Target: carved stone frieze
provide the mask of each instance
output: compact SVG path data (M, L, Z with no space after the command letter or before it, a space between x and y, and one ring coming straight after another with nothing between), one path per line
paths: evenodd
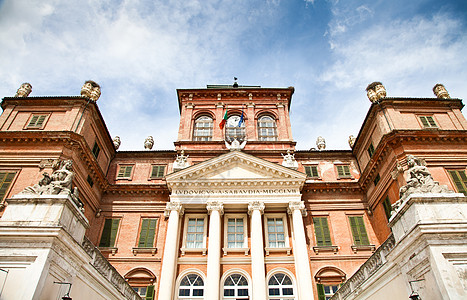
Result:
M264 213L265 205L262 201L251 201L248 205L248 214L251 215L254 210L259 210L262 215Z
M288 214L294 214L292 213L296 210L300 210L301 213L303 217L307 216L307 213L305 207L304 202L300 201L291 201L288 206L287 209Z
M227 149L228 149L231 151L238 151L243 150L247 142L246 137L245 138L242 143L239 142L235 136L234 138L230 144L226 141L225 140L225 145Z
M55 159L42 159L39 163L38 167L41 169L48 168L55 168L55 166L57 166L59 162L59 160Z
M220 201L207 201L206 205L206 209L207 209L209 216L213 210L215 210L219 211L220 215L223 215L224 211L224 206L222 202Z
M171 212L173 211L177 211L180 215L183 215L184 211L183 205L179 202L169 202L166 204L166 208L164 210L164 215L165 217L169 217Z
M293 155L291 149L287 150L287 154L286 155L280 154L283 156L283 160L282 165L283 166L296 170L298 169L298 163L295 159L294 154Z

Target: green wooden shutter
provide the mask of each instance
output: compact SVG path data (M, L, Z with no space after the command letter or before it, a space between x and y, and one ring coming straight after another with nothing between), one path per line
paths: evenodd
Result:
M453 171L448 171L459 193L462 193L467 196L467 177L465 171L461 170L457 171L455 170L451 170Z
M45 121L46 115L40 115L35 125L36 127L40 127L42 126L44 121Z
M384 201L383 200L383 205L386 216L388 220L390 219L392 207L391 204L389 197L386 197Z
M28 125L28 127L35 127L35 125L39 117L38 115L33 115L33 116L30 121Z
M437 126L433 118L434 117L428 116L426 117L428 122L431 128L432 127L437 127Z
M124 177L129 178L131 175L132 167L134 166L126 166L125 171Z
M315 234L317 242L317 246L331 246L332 244L327 219L326 217L316 217L318 218L313 218L313 221L315 230Z
M140 237L138 245L138 247L153 247L154 244L155 230L157 222L157 219L143 219L140 233Z
M428 122L426 117L425 116L421 116L419 117L423 125L423 127L430 127L429 123Z
M155 287L154 285L151 285L147 286L147 291L146 295L145 300L153 300L154 298L154 291Z
M15 176L16 172L0 172L0 201L2 201L6 195L7 192Z
M317 284L318 298L318 300L326 300L324 288L325 287L321 284Z
M99 247L114 247L120 219L106 219L105 222L103 231L100 242Z
M163 178L164 176L165 170L165 166L161 165L156 165L152 167L151 178Z
M337 167L338 175L340 177L350 177L350 170L348 165L339 165L335 167Z
M350 224L352 233L354 240L355 245L369 245L369 242L364 223L363 219L364 218L360 216L357 216L353 217L349 217Z

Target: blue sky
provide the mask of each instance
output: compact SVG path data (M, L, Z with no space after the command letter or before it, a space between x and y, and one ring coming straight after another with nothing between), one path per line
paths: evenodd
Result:
M295 87L291 110L293 136L300 150L316 147L316 137L324 136L328 149L348 149L347 136L357 134L370 105L364 88L373 81L382 81L389 96L416 97L433 97L432 88L436 83L443 83L452 97L466 98L467 91L467 1L399 1L251 0L222 1L206 0L140 1L84 0L80 1L38 0L0 0L0 97L13 96L22 82L30 82L34 88L31 96L60 95L78 95L85 80L92 79L101 85L102 95L98 102L111 136L121 136L121 150L142 150L145 137L152 135L155 140L154 149L172 149L177 136L179 117L176 88L203 88L208 84L232 84L234 75L239 78L239 84L269 87Z

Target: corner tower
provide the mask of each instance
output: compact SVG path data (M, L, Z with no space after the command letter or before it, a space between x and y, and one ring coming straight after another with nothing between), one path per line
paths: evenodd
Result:
M289 115L291 100L294 91L294 87L284 88L262 88L258 86L242 86L235 83L232 85L209 85L204 89L177 89L179 107L181 116L178 137L175 143L176 149L221 150L227 149L224 141L231 142L234 138L241 142L247 140L245 150L275 150L294 149L296 142L293 141ZM224 126L221 125L223 119L227 119Z

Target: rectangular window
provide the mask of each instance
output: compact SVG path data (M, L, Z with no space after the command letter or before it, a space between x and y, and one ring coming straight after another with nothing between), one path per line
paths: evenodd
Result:
M142 219L141 228L139 238L138 247L142 248L146 248L153 247L154 245L155 234L157 222L157 219L151 219L147 218L149 219Z
M373 155L375 151L374 147L372 143L371 142L367 150L370 157L370 159Z
M133 165L120 165L119 168L118 175L117 173L117 178L131 178L133 167Z
M4 202L3 201L6 196L10 186L16 174L16 172L2 172L4 171L0 172L0 202Z
M267 218L268 240L268 247L275 248L285 247L285 232L284 221L282 217L278 217L280 218Z
M48 114L33 114L30 119L27 125L26 126L27 129L42 129L48 116Z
M318 295L318 299L321 300L326 300L331 299L331 298L337 291L339 287L339 285L329 285L317 284Z
M352 234L353 236L355 246L356 245L369 245L369 241L365 227L364 223L363 216L349 216L349 220Z
M389 197L387 196L383 202L383 206L384 208L385 214L388 220L390 219L392 207Z
M96 143L98 142L95 142L93 147L92 152L95 158L97 159L100 151L100 148L98 144Z
M338 178L350 178L351 176L350 170L350 166L348 165L338 165L336 166L338 174Z
M152 167L151 174L150 178L163 178L165 173L165 165L153 165Z
M467 178L465 170L449 170L448 172L450 175L459 193L462 193L467 196Z
M438 127L432 116L419 116L419 118L424 128L436 128Z
M205 222L205 218L188 218L187 232L186 239L186 248L203 248L204 246L204 234Z
M245 234L244 227L244 219L242 218L228 218L227 225L227 247L230 248L243 248L244 246L244 236L245 238L244 232Z
M377 174L374 179L374 185L376 186L380 180L381 179L379 174Z
M318 178L319 178L318 167L319 166L313 166L307 165L306 167L305 165L305 170L307 177Z
M330 236L330 232L327 219L326 217L313 217L313 222L315 233L317 246L332 246L331 238Z
M106 219L105 222L100 242L99 247L114 247L117 235L120 219Z

